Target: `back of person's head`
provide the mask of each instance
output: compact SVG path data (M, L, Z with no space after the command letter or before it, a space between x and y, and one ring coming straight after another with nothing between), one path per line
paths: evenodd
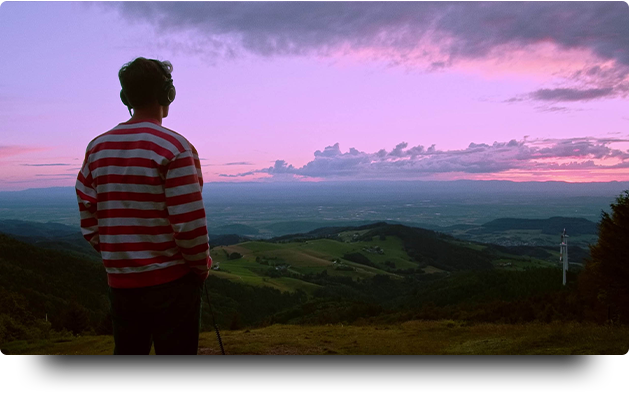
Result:
M168 77L166 76L174 70L172 64L168 61L158 61L139 57L123 66L119 71L118 76L123 90L130 107L135 108L141 108L152 104L158 100L158 95Z

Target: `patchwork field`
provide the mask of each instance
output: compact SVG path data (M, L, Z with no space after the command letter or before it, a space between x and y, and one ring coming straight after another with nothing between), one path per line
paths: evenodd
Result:
M325 238L275 242L261 241L251 241L229 246L219 246L211 250L214 264L219 266L219 270L213 271L214 276L257 286L270 286L282 291L293 291L301 289L311 295L319 286L297 278L326 271L328 275L350 277L354 280L366 279L378 274L387 275L393 278L403 278L397 271L418 269L420 264L409 256L401 239L396 236L374 237L366 241L363 235L371 230L351 230L340 232L337 236L338 240ZM496 269L513 270L521 270L534 267L558 267L558 252L551 249L543 249L545 258L517 254L494 252L491 262ZM456 247L469 249L476 252L483 252L488 246L471 241L451 240L450 244ZM424 265L422 269L425 274L446 272L431 265ZM347 259L358 254L369 261L363 264Z
M283 265L289 273L300 275L319 273L325 270L332 276L349 276L356 280L382 274L397 278L401 276L382 269L341 258L347 254L360 253L377 265L387 269L386 262L394 269L409 269L419 267L406 253L400 240L390 236L383 241L376 237L371 241L353 241L348 232L342 235L343 241L328 239L316 239L298 242L276 243L257 241L244 242L236 245L216 247L210 251L213 262L221 268L212 274L219 277L259 286L263 285L277 288L282 291L290 291L302 289L309 293L318 288L315 284L285 276L273 277L266 274L272 269ZM441 270L429 266L425 268L426 273L441 272ZM238 252L242 257L232 259L228 256ZM379 247L381 254L375 252L375 247Z

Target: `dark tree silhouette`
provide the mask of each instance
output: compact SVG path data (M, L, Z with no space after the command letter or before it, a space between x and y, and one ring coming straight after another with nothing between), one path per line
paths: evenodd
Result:
M603 211L599 225L599 238L597 243L590 247L591 258L587 262L584 270L579 279L579 286L582 295L587 298L592 310L591 314L597 319L627 324L629 320L629 225L629 195L627 190L617 198L615 203L611 204L611 214Z
M89 318L90 314L88 310L84 307L75 301L71 301L71 302L66 310L63 314L63 326L74 334L77 335L89 329L90 324L90 320Z
M239 259L243 257L243 255L237 252L233 252L228 256L229 260L234 260Z

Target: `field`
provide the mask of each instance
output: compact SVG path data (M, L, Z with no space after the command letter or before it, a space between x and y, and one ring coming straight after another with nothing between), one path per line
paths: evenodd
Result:
M258 286L269 286L284 291L293 291L301 288L310 294L320 286L286 276L273 277L265 276L267 272L280 266L288 266L287 271L297 275L319 273L325 270L332 276L349 276L356 280L371 277L377 274L384 274L397 278L401 277L382 269L342 259L345 254L360 253L377 265L388 262L396 269L416 268L418 265L406 254L401 241L395 237L388 237L383 241L375 237L372 242L353 240L353 233L346 232L341 234L342 241L327 239L317 239L299 242L273 243L258 241L245 242L236 245L217 247L210 251L214 264L220 265L220 270L212 272L215 276ZM241 254L241 258L229 260L229 255L235 252ZM426 267L425 272L440 272L440 270L432 267ZM382 249L382 255L370 250L376 246Z
M318 326L275 325L262 328L221 332L226 353L236 355L314 355L331 354L354 355L513 355L541 354L546 355L619 355L628 353L628 327L572 323L553 323L549 324L533 323L520 325L498 324L468 324L446 320L448 321L412 321L394 325L385 325L344 326L340 325ZM107 355L113 352L113 338L109 336L85 336L37 341L16 341L2 347L3 354L34 355ZM214 332L207 332L200 335L199 355L221 354Z
M251 241L229 246L219 246L211 250L211 257L220 270L212 272L214 276L256 286L270 286L282 291L295 291L301 289L311 294L321 286L295 278L304 275L320 273L326 270L329 275L350 277L354 280L366 279L378 274L387 275L393 278L403 278L396 271L417 269L419 264L406 253L401 239L395 236L375 237L370 240L362 240L362 236L370 230L343 231L337 235L340 240L326 239L313 239L290 242L281 242ZM536 258L525 255L496 252L491 262L496 269L505 270L523 270L527 268L540 267L554 268L558 266L558 251L545 248L546 258ZM452 239L451 244L481 253L486 247L478 243ZM373 264L365 265L343 258L353 254L361 254ZM422 271L427 274L445 272L440 269L427 264ZM239 253L242 257L229 259L232 253ZM282 269L274 274L274 269Z

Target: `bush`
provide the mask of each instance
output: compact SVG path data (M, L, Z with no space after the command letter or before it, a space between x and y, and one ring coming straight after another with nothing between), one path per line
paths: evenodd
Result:
M90 312L84 307L77 303L78 302L73 301L66 310L62 313L62 324L64 328L70 331L75 335L77 335L89 330L90 326Z
M349 253L345 254L342 258L346 260L361 264L367 265L372 267L376 267L375 263L370 262L372 261L362 254L357 252L352 252L354 253Z
M28 338L29 331L28 331L27 327L17 321L9 316L4 314L0 314L0 344L19 339L23 339Z
M239 259L243 257L243 255L237 252L233 252L228 256L229 260L232 260Z

